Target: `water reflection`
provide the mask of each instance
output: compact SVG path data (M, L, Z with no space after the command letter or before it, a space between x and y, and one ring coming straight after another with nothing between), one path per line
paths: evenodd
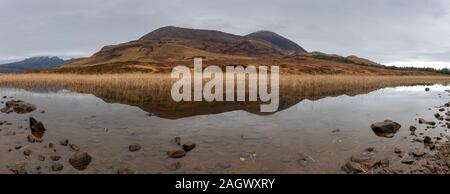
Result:
M109 166L117 167L125 164L137 172L148 173L227 173L315 173L319 172L337 173L348 157L369 147L374 147L378 153L393 158L393 147L399 147L406 151L410 149L414 136L410 136L409 126L415 126L419 134L426 129L419 125L416 119L420 117L429 120L433 120L435 111L433 107L447 103L450 99L446 91L447 85L426 86L432 90L425 93L425 86L387 88L360 95L351 94L310 100L303 98L284 98L283 107L279 112L269 115L261 115L252 112L253 105L236 105L229 107L225 104L181 105L172 109L165 104L147 104L143 106L132 106L97 97L92 94L82 94L65 90L46 93L33 92L17 89L0 89L1 94L13 97L36 105L38 109L46 112L36 111L22 115L14 114L2 114L2 119L15 124L4 131L13 130L20 132L19 127L29 125L29 116L44 124L46 128L44 142L56 142L66 138L94 157L93 161L86 172L110 172ZM175 137L180 137L184 140L195 142L196 148L183 158L175 160L168 158L166 152L174 149L171 140ZM370 128L371 123L392 119L403 126L395 135L389 138L381 137ZM24 139L21 135L5 137L2 132L0 147L5 151ZM143 149L136 153L128 153L128 146L132 143L139 143ZM11 163L17 159L2 153L0 163ZM175 162L181 162L181 168L177 171L166 167ZM427 132L433 134L446 133L443 129L437 128ZM304 163L299 156L306 156L312 162ZM149 118L148 112L156 114ZM31 144L37 148L43 146ZM255 106L255 110L259 110L259 106Z

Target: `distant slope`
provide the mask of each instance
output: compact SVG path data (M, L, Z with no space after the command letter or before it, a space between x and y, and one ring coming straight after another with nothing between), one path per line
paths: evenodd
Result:
M303 52L307 52L306 50L296 43L273 32L269 31L260 31L253 33L246 35L246 37L253 39L259 40L263 40L271 43L275 45L280 49L284 51L292 51Z
M214 30L192 29L168 26L153 31L136 40L116 45L105 46L101 50L90 57L74 60L56 69L49 70L45 72L76 73L94 74L101 73L127 73L134 72L157 73L170 73L175 65L188 65L192 67L194 57L203 57L205 64L222 66L229 65L252 65L256 66L263 65L279 65L281 73L325 75L334 74L359 75L414 75L421 74L425 72L417 72L393 70L366 59L355 56L346 57L317 52L309 53L299 45L273 32L265 31L259 31L245 36L241 36Z
M65 63L66 63L66 61L60 58L56 57L31 57L33 58L29 58L22 61L11 63L0 65L0 73L21 72L35 70L39 70L53 68L58 67Z

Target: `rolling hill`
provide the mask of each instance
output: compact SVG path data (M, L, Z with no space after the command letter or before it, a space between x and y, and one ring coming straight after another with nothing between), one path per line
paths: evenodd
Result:
M413 72L393 70L364 58L353 56L346 57L318 52L308 52L298 44L273 32L267 31L260 31L243 36L212 30L192 29L169 26L151 32L136 40L116 45L105 46L101 50L90 57L75 60L49 72L84 73L90 74L101 73L123 73L136 72L169 73L175 65L192 65L192 59L196 57L202 57L206 64L223 66L230 65L279 65L281 73L304 74L338 74L361 75L412 75L422 74L426 72Z

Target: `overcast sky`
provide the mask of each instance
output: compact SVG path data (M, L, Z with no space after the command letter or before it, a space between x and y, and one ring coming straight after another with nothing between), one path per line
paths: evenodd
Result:
M260 30L272 30L296 42L309 51L319 51L344 55L358 55L385 64L410 65L425 65L440 68L444 66L450 67L450 1L446 0L284 0L273 1L253 0L167 0L163 1L145 0L0 0L0 62L13 61L32 56L53 55L67 58L89 56L105 45L121 43L136 39L157 28L169 25L194 28L213 29L241 35Z

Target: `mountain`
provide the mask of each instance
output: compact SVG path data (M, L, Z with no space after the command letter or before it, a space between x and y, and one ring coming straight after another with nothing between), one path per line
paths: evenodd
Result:
M45 69L54 68L58 67L67 62L67 61L57 57L50 57L45 56L41 57L34 57L26 59L22 61L11 63L0 65L0 73L19 72L29 71L36 70L40 70Z
M303 52L307 52L306 50L296 43L273 32L269 31L260 31L246 35L246 37L253 39L259 40L263 40L271 43L276 46L280 49L284 51L292 51Z
M206 64L223 66L228 65L279 65L281 73L302 74L312 74L316 75L325 74L377 75L399 75L412 74L412 72L392 70L369 60L355 56L344 57L342 56L317 52L308 52L298 44L273 32L267 31L260 31L243 36L212 30L183 28L171 26L167 26L155 30L136 40L120 44L106 46L90 57L77 59L67 63L58 68L50 70L48 72L71 73L85 73L89 74L102 73L127 73L134 72L157 73L170 73L173 67L179 65L188 65L192 67L193 58L201 56Z

